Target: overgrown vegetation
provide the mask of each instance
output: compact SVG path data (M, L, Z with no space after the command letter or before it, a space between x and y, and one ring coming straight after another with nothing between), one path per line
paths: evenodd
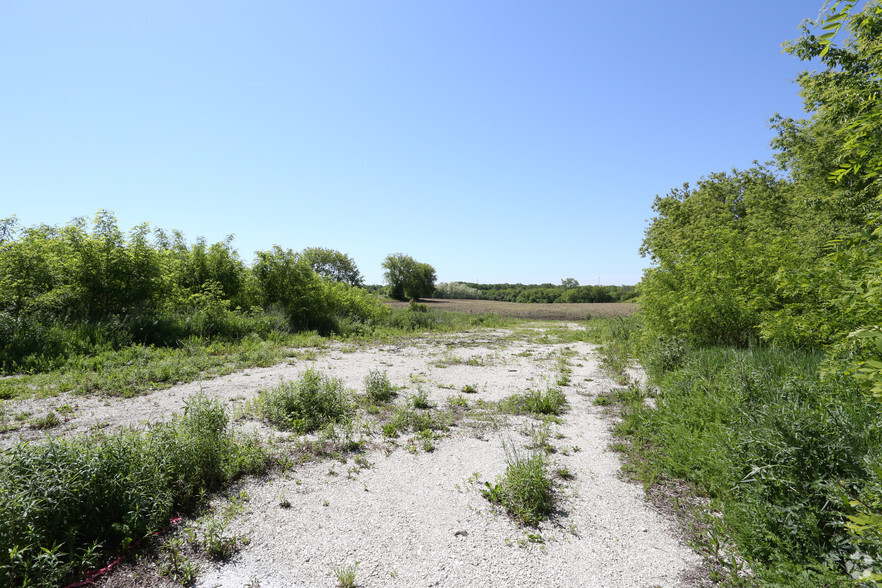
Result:
M206 493L219 488L241 474L265 471L269 456L254 439L235 437L228 428L228 417L219 403L197 396L190 399L183 415L166 424L158 424L145 433L125 432L113 435L100 434L68 440L50 439L42 444L20 444L5 452L0 462L0 582L4 586L57 586L73 579L75 572L97 565L105 556L167 526L172 513L199 504Z
M263 416L278 427L302 433L312 432L329 423L341 423L347 420L353 409L351 395L344 387L342 381L310 369L306 371L294 382L284 382L273 388L262 392L258 400L258 405Z
M477 299L524 303L586 303L621 302L633 299L637 296L637 289L633 286L581 286L574 278L566 278L560 285L548 284L486 284L453 282L437 284L433 295L435 298L452 299Z
M821 69L798 78L810 120L775 119L777 162L783 175L765 166L711 175L655 201L655 213L641 251L654 262L642 281L640 315L607 322L606 368L622 380L624 393L606 395L600 404L619 403L624 417L617 432L627 438L634 472L649 486L673 477L688 480L695 492L711 497L710 508L723 515L704 527L695 544L732 574L744 559L759 582L803 586L841 585L851 581L882 581L882 445L878 394L882 389L882 331L879 327L882 219L878 133L882 120L879 86L882 7L873 1L854 13L855 2L835 3L819 24L824 35L814 35L811 23L785 50L803 59L820 61ZM648 370L655 399L647 404L645 392L631 393L627 364L636 355ZM849 32L842 45L833 43L838 29Z

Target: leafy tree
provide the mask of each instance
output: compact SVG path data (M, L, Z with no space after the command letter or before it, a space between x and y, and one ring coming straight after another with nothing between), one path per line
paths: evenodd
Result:
M363 285L363 279L354 261L347 255L335 250L317 247L304 249L300 254L303 258L316 273L323 277L336 282L343 282L355 286Z
M278 306L284 310L292 326L296 329L324 329L328 328L327 319L328 301L326 295L326 286L322 279L312 270L306 261L289 249L285 250L277 245L269 251L260 251L256 253L257 259L252 269L259 285L264 307Z
M429 264L418 262L409 256L400 253L388 255L381 266L385 269L384 276L389 288L389 296L398 300L418 300L425 297L431 296L435 289L434 285L436 277L435 269Z
M805 308L816 309L818 301L816 288L788 289L781 283L797 284L806 269L814 266L830 235L813 211L806 209L801 193L791 182L777 177L763 165L746 170L712 174L701 180L694 189L687 185L654 202L653 208L657 214L647 231L641 251L654 265L645 272L642 287L642 307L647 325L655 333L680 336L701 344L716 343L745 345L762 334L765 326L774 319L775 329L765 333L789 340L789 344L814 345L824 340L830 332L802 331L782 309L798 314Z

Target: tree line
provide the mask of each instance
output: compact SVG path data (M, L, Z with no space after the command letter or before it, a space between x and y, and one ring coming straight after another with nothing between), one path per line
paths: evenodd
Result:
M20 226L15 217L0 220L0 371L7 372L53 369L75 355L134 345L181 346L191 337L235 339L251 334L270 338L274 332L316 331L320 333L364 331L390 321L390 311L376 295L363 288L363 278L352 258L336 250L314 247L297 252L277 246L256 253L252 264L246 264L232 245L232 237L210 245L203 237L190 244L180 232L155 229L144 223L123 234L113 213L101 210L90 223L81 217L63 226ZM426 283L418 284L416 290L408 283L401 292L425 297ZM398 260L401 256L391 255L387 260Z
M797 77L807 118L772 118L774 162L714 173L657 197L640 252L652 262L640 284L640 325L632 332L618 324L621 339L636 347L659 390L656 411L634 406L625 416L625 422L658 469L689 480L711 496L755 573L766 581L809 586L882 581L882 448L878 426L882 413L882 131L882 5L876 0L858 9L853 1L825 5L825 17L804 24L799 38L784 45L786 52L818 66Z
M433 295L437 298L462 299L477 299L524 303L587 303L620 302L631 300L637 296L636 286L582 286L573 278L562 279L560 286L549 283L541 284L484 284L465 282L452 282L438 284Z

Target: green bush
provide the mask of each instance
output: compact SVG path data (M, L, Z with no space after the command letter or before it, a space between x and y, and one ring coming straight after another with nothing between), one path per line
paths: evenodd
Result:
M371 399L377 402L389 402L396 394L395 388L390 382L386 373L375 370L371 370L364 379L364 385L365 391Z
M485 483L486 489L481 492L490 501L501 505L514 517L526 525L535 526L553 511L555 497L553 482L547 471L546 458L540 451L526 456L521 455L512 447L506 445L507 467L505 473L496 484Z
M99 434L70 440L50 439L44 444L20 444L4 452L0 465L0 586L56 586L72 579L77 572L97 564L99 555L113 552L164 527L175 510L195 503L208 491L218 489L240 474L264 471L269 457L254 439L236 439L229 430L227 417L220 403L202 397L190 398L184 415L143 433L127 432L114 435Z
M343 386L342 380L331 378L314 370L308 369L294 382L285 382L269 390L260 393L259 404L265 417L275 425L302 433L310 432L320 428L329 423L346 422L352 410L349 394Z

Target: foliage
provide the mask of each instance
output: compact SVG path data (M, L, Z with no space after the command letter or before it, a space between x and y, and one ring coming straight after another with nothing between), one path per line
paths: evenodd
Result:
M633 299L637 294L635 286L580 286L574 278L562 279L561 285L545 284L485 284L454 282L447 284L439 284L434 294L435 298L496 300L506 302L533 303L582 303L623 301Z
M116 435L98 435L70 440L51 439L40 445L20 444L6 451L0 460L0 578L0 585L56 586L71 579L73 573L94 566L102 554L111 553L167 525L173 510L193 504L207 491L216 490L240 474L264 471L268 455L252 440L236 439L229 430L226 414L217 402L196 396L189 400L184 415L143 433L127 432Z
M429 264L418 262L410 256L398 253L388 255L381 266L385 269L384 277L389 287L389 296L398 300L418 299L431 296L435 289L434 284L436 277L435 269Z
M349 395L341 380L329 377L309 368L294 382L284 382L273 388L260 393L259 406L264 416L271 422L280 427L303 433L314 431L329 423L338 423L347 421L353 408Z
M372 370L364 377L364 387L365 391L370 398L377 402L389 402L396 396L396 389L389 380L386 372L381 372L377 370Z
M479 299L481 296L481 292L474 288L460 282L438 283L432 296L435 298L448 299Z
M523 456L512 446L506 445L507 467L504 475L495 484L485 483L486 488L481 493L492 503L501 505L515 518L524 524L534 526L551 513L554 505L554 485L547 471L546 458L543 453L538 452Z

